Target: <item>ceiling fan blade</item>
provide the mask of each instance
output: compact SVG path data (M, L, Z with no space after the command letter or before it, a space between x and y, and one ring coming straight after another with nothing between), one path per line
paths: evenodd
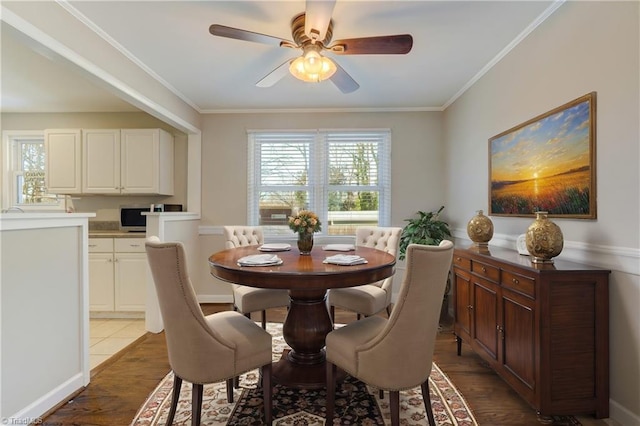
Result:
M333 53L341 55L354 54L405 54L411 51L413 43L412 35L406 34L395 35L368 37L337 40L328 47Z
M289 71L289 66L292 60L293 59L289 59L276 68L256 83L256 87L271 87L284 77Z
M338 64L334 62L336 66L336 72L329 78L338 88L342 92L346 94L353 92L360 87L358 83Z
M309 38L314 39L314 33L317 33L316 39L321 41L325 39L328 26L330 22L335 4L335 0L306 0L305 21L305 33Z
M294 43L288 40L281 39L276 37L239 29L217 24L212 24L209 28L209 32L213 35L222 37L273 45L278 46L295 47Z

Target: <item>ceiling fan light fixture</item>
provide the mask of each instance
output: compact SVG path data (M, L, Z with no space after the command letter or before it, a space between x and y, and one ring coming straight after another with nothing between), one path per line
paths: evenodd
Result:
M306 49L304 55L292 61L289 70L294 77L306 82L319 82L330 78L337 70L336 64L330 59L319 54L318 50L314 48Z

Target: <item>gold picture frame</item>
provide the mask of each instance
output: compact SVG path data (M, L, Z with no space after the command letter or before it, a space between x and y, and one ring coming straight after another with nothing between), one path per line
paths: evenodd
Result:
M546 211L550 217L586 219L596 219L596 92L591 92L512 128L489 139L489 214L493 216L515 216L534 217L536 211Z

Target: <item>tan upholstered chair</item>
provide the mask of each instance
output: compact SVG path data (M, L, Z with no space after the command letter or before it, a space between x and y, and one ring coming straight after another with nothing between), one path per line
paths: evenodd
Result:
M390 391L390 404L392 425L399 425L399 391L421 386L429 424L435 426L429 393L428 379L432 368L432 360L442 301L453 254L453 243L445 239L439 246L409 244L406 254L406 269L398 300L389 319L373 316L347 325L329 333L326 338L327 378L327 424L333 424L335 406L336 366L352 376L378 389Z
M227 381L227 400L233 403L233 379L243 373L261 367L264 402L264 411L266 424L271 424L272 412L271 368L272 356L272 340L271 335L238 312L228 311L205 316L198 303L186 269L186 261L184 249L181 243L171 242L161 243L157 237L150 237L146 243L147 258L153 276L165 330L169 361L175 376L174 381L172 403L167 424L172 424L175 414L182 381L185 380L193 384L192 412L192 425L200 425L203 384Z
M374 315L386 308L389 316L393 286L393 276L384 280L371 284L355 287L335 289L330 290L328 299L332 321L335 321L335 307L356 312L359 320L361 315L368 316ZM356 245L378 249L396 256L402 231L401 227L357 227L356 232Z
M231 284L233 289L234 309L249 317L251 312L262 311L262 327L266 329L266 309L281 307L288 307L290 302L289 296L287 290L279 290L255 288L239 285ZM225 249L253 245L260 245L264 243L264 237L261 227L245 226L224 226L225 244Z

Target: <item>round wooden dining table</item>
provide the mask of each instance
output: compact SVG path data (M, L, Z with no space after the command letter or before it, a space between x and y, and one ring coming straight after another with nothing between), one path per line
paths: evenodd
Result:
M279 266L240 266L237 260L248 255L261 254L257 246L247 246L224 250L209 256L210 271L213 276L231 283L260 288L277 289L287 289L290 296L290 306L283 327L283 337L292 350L286 350L281 359L273 365L273 380L285 386L297 388L320 388L325 386L325 354L324 349L326 335L334 328L326 305L327 289L350 287L372 283L392 276L395 270L395 257L383 251L365 247L356 247L354 251L342 253L359 255L368 261L364 264L344 266L324 263L325 258L340 253L323 250L319 247L314 248L309 255L301 255L295 247L288 251L275 252L284 262Z

